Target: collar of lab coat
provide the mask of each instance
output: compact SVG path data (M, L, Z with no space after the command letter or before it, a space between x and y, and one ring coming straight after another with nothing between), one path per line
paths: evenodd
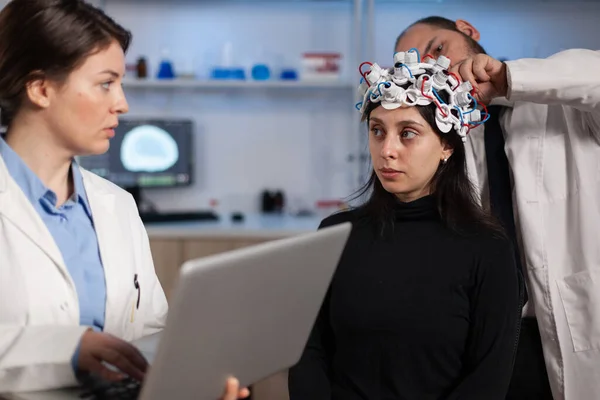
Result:
M63 260L61 253L42 219L36 211L33 206L17 184L10 175L2 157L0 157L0 213L20 230L48 255L61 270L65 276L70 276Z
M505 97L498 97L493 99L492 99L489 105L495 105L508 107L512 108L514 106L514 102L513 102L509 100Z
M75 291L75 286L66 267L62 255L51 234L41 218L17 184L10 175L2 157L0 157L0 214L20 230L52 260ZM94 178L92 173L80 168L85 189L91 210L101 252L106 248L106 244L110 242L110 232L116 228L111 225L111 218L104 218L104 216L114 213L115 199L106 182Z

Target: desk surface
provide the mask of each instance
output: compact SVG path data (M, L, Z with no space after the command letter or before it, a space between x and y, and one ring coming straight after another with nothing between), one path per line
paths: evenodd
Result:
M319 216L312 216L302 217L287 215L276 215L246 214L243 222L233 222L229 216L224 214L219 221L199 221L164 223L149 223L145 225L150 238L213 238L217 237L232 238L240 237L247 238L278 238L311 232L317 229L323 217Z

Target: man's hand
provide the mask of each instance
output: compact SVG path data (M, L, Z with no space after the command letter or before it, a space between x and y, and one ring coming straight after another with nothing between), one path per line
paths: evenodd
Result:
M474 89L474 96L478 102L486 104L496 97L505 97L508 91L507 72L506 65L502 62L495 59L485 54L477 54L453 66L450 71L460 76L463 81L469 81L472 85Z
M230 378L227 382L224 395L220 400L234 400L247 398L251 394L247 388L239 389L239 382L234 378Z
M78 368L83 371L90 372L99 376L108 381L115 381L120 380L128 376L142 382L148 365L146 360L137 348L129 343L109 334L90 330L81 337L78 359ZM117 368L118 372L108 368L103 363L107 363Z

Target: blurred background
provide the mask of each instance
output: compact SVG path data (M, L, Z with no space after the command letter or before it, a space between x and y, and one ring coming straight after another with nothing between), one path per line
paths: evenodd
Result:
M368 170L365 160L365 143L355 108L358 63L368 60L389 66L397 35L413 21L431 15L467 19L481 31L481 43L490 54L498 58L544 57L566 48L600 48L600 1L540 0L469 1L465 0L341 0L337 1L261 0L96 0L92 2L134 33L133 43L127 55L128 70L125 89L130 105L130 128L147 122L163 128L174 119L191 121L190 127L178 127L180 137L174 139L179 147L177 173L125 176L122 164L117 168L106 160L93 164L97 171L123 185L136 181L151 209L166 211L187 210L213 210L220 213L269 211L269 200L285 212L305 214L336 207L359 187Z
M412 0L340 0L336 1L298 0L93 0L96 4L133 33L133 43L126 57L127 71L124 87L131 111L123 117L108 154L79 160L86 167L130 191L137 199L148 233L157 274L169 299L183 261L315 230L322 217L346 206L350 195L362 185L369 173L366 132L354 107L357 101L358 67L362 61L374 61L384 66L391 65L396 37L411 23L426 16L437 15L452 19L466 19L481 31L481 45L494 57L508 60L527 57L545 57L567 48L600 49L600 1L554 0ZM286 373L281 373L253 385L253 400L287 400ZM581 65L581 74L599 73Z

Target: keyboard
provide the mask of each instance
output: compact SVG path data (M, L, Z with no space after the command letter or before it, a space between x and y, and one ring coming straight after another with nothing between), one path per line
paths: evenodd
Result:
M116 382L109 382L96 379L94 381L90 380L84 384L84 389L79 398L86 400L135 400L139 397L141 389L141 383L129 378L124 379L124 380Z
M173 222L196 221L219 221L219 216L211 211L195 211L191 212L143 212L139 214L144 223L164 223Z

